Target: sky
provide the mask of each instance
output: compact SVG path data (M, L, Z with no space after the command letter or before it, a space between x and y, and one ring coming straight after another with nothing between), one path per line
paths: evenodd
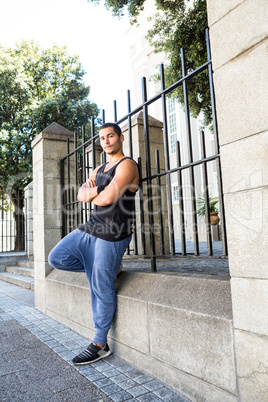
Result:
M117 99L118 118L126 114L127 90L132 90L132 81L130 57L130 51L124 35L128 26L128 21L127 17L120 19L113 17L111 11L105 9L101 0L99 6L85 0L0 0L1 19L0 30L0 42L2 46L15 47L16 42L26 39L34 39L44 48L50 47L54 44L66 45L69 54L79 55L82 66L85 71L84 82L90 86L90 100L96 103L100 109L105 109L106 121L114 121L113 106L113 101Z

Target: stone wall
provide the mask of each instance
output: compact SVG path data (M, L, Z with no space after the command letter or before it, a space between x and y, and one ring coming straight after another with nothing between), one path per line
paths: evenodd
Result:
M118 277L117 286L117 312L108 339L112 351L125 360L182 393L192 401L236 402L236 387L235 364L233 346L233 329L230 284L228 280L204 277L193 277L135 272L128 272L123 270ZM90 293L85 273L70 273L62 271L52 270L46 278L46 314L90 339L94 333L90 304Z
M225 201L233 309L234 332L239 400L249 402L267 400L268 390L268 265L268 257L267 253L268 235L267 227L268 215L268 81L268 0L207 0L217 113L220 143L224 195Z

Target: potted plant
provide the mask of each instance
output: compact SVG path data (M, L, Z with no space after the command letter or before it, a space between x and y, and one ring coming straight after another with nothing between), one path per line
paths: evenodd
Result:
M218 211L219 212L216 206L216 205L218 202L218 200L213 200L213 198L214 198L212 194L209 194L208 199L209 203L210 219L211 225L216 225L219 223L220 219L218 215ZM197 208L198 206L197 212L198 216L205 216L206 211L205 210L205 194L203 193L201 193L198 198L197 201ZM206 224L206 220L205 218L205 222Z

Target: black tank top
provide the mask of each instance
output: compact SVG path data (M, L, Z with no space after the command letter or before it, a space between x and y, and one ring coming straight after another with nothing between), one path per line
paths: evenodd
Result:
M95 205L90 220L86 223L80 226L79 229L101 239L114 242L125 238L132 234L132 224L135 205L134 198L136 193L127 190L124 196L120 197L116 202L108 206L99 206ZM125 157L105 173L104 170L108 162L100 167L97 172L95 181L97 186L102 185L107 186L114 177L117 166L123 161L127 159L134 159L127 157Z

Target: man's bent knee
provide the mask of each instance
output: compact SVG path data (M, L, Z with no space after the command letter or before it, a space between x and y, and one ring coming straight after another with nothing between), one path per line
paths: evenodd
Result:
M60 260L59 256L57 252L56 247L49 253L48 258L48 262L51 267L57 269L64 269L64 268Z

